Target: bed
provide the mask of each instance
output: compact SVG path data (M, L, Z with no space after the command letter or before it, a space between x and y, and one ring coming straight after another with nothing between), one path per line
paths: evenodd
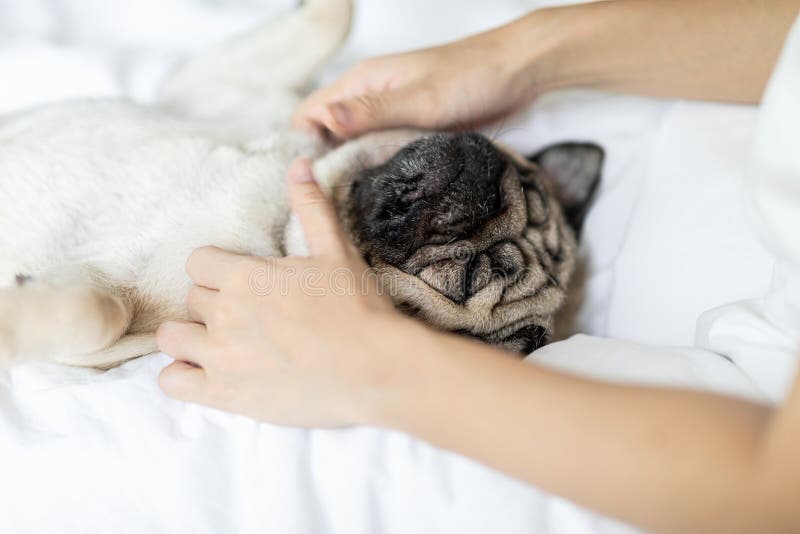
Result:
M169 399L157 388L156 375L171 359L157 353L105 373L40 364L22 366L0 373L0 533L194 533L460 533L623 534L637 531L408 436L380 429L304 430L281 428ZM607 157L601 190L586 222L581 250L588 262L587 297L577 318L579 335L536 352L529 360L572 372L611 380L701 388L768 402L778 400L791 369L782 369L779 377L757 378L764 361L742 365L698 342L698 319L719 306L760 296L769 289L775 258L763 247L743 214L742 180L756 125L756 110L749 107L650 99L590 92L551 94L517 117L488 130L489 134L526 153L562 139L593 141L605 146ZM287 0L0 0L0 112L8 113L67 98L127 96L145 102L153 98L160 81L182 57L296 4ZM477 0L361 0L349 43L320 79L329 79L355 60L370 55L443 42L506 21L530 9L557 2L498 0L490 3Z

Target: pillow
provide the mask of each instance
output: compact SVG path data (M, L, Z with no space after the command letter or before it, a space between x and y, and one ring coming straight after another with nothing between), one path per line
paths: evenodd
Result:
M564 372L588 378L624 384L648 385L694 389L728 395L763 402L767 399L746 373L742 372L726 358L710 351L687 347L659 347L624 341L599 338L583 335L577 335L567 340L545 346L529 356L526 361Z

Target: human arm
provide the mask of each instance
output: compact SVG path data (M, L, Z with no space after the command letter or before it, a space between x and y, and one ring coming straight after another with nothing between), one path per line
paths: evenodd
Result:
M612 0L538 10L502 27L443 46L370 59L355 66L334 83L315 92L296 109L295 122L298 127L324 129L343 139L369 131L404 126L440 129L472 127L503 117L548 91L567 88L590 88L655 96L748 103L758 103L787 33L800 8L800 0Z
M457 452L599 512L658 533L797 533L800 520L796 499L800 488L800 471L794 458L800 439L800 397L796 392L783 407L772 408L732 398L685 390L617 385L573 377L493 354L491 350L453 338L428 341L433 348L421 349L415 345L410 353L425 354L425 361L411 364L419 372L407 379L406 392L376 406L368 421L416 435L440 447Z
M527 364L506 353L461 338L436 332L397 313L373 285L350 295L331 291L331 273L351 272L359 280L368 269L340 230L332 209L312 180L290 180L291 200L309 239L311 258L264 259L236 255L214 249L200 249L186 265L196 284L187 303L196 323L168 323L159 330L159 346L179 360L164 370L160 384L169 395L276 423L305 426L375 425L400 430L471 458L595 510L660 532L701 533L795 532L800 521L795 501L800 491L800 468L793 457L800 442L800 392L795 392L783 407L772 408L734 399L689 391L614 385L572 377ZM277 273L291 273L284 292L254 291L252 277L268 268ZM293 166L293 176L311 176L307 163ZM304 280L303 273L322 273Z

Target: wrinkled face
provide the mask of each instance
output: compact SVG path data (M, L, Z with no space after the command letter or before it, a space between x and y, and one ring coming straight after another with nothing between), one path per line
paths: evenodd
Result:
M575 208L560 204L555 183L540 166L499 147L480 134L430 134L410 142L379 163L361 157L362 165L352 169L340 192L337 207L354 240L399 308L441 329L468 335L512 350L527 353L547 342L554 315L562 304L575 261L575 230L569 225L563 208Z

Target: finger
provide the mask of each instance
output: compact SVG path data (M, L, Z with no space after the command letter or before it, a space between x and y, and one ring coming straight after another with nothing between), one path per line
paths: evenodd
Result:
M295 121L295 126L299 129L311 134L332 145L337 146L351 137L346 134L345 129L341 127L331 113L327 102L322 102L310 111L308 115Z
M328 111L326 104L322 103L312 108L307 113L301 114L296 114L293 120L293 126L299 130L305 132L318 138L324 142L333 146L337 146L348 139L341 136L330 129L326 124L330 124L335 122Z
M322 97L318 95L312 95L295 109L292 118L293 127L312 134L323 135L325 129L323 115L328 113L324 100L320 100Z
M348 243L341 228L334 209L329 200L319 187L314 178L310 160L301 157L293 163L289 171L289 193L292 210L298 217L304 232L310 255L326 255L341 256L348 248Z
M292 116L293 125L298 128L313 133L325 128L324 123L330 121L330 118L324 119L322 117L328 114L327 107L328 102L336 101L351 97L357 93L348 88L351 84L346 74L344 77L329 85L315 91L304 99L295 109Z
M216 247L210 246L195 249L188 258L186 264L186 271L192 280L196 285L205 287L211 289L220 289L220 286L229 268L239 264L247 257L245 256L226 251Z
M158 382L161 389L169 396L178 400L196 402L202 403L207 397L207 378L204 370L200 368L183 361L175 361L161 371Z
M188 293L186 301L187 309L191 318L198 323L207 324L207 320L210 315L210 311L214 304L215 299L218 295L218 291L209 289L201 286L192 286Z
M156 336L159 349L163 352L175 359L190 362L202 366L207 352L207 331L205 326L196 323L182 322L165 322L158 328Z
M326 103L325 112L317 111L320 123L340 138L351 138L372 131L401 127L431 127L430 119L436 109L429 92L419 89L403 88L390 91L368 93L352 97L344 100Z

